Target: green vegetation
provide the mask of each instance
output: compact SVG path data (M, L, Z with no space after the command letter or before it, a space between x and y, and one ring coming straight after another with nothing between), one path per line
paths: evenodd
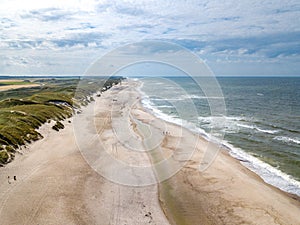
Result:
M9 155L6 151L2 150L0 152L0 163L2 164L7 162L9 158Z
M57 131L61 130L59 129L64 129L64 125L59 121L56 121L56 124L51 128Z
M17 81L1 81L0 79L0 86L11 85L27 85L34 84L29 81L21 81L23 80Z
M41 125L51 120L58 121L52 128L58 131L65 127L60 121L64 120L72 116L82 106L84 106L94 100L91 95L105 87L106 90L115 84L120 82L121 78L110 79L104 83L104 79L94 78L82 79L79 83L79 78L67 79L58 78L52 79L37 79L34 83L41 83L40 87L24 88L13 90L9 90L1 92L0 99L0 165L4 164L13 159L17 148L25 144L42 138L42 136L37 130Z

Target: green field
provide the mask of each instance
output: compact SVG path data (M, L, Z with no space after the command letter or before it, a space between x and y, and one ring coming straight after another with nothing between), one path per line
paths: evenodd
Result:
M31 142L42 138L42 136L37 130L41 125L51 120L57 121L53 129L58 130L63 128L63 124L59 122L70 117L81 107L86 105L94 99L90 96L104 87L111 87L115 83L120 82L121 78L111 78L108 80L92 78L79 80L80 79L65 79L45 79L35 80L35 84L40 82L41 86L29 88L23 88L15 90L9 90L1 92L0 99L0 165L6 164L13 159L17 149L21 146Z
M0 86L15 85L28 85L33 84L32 82L28 81L22 81L24 80L16 81L1 81L0 79Z

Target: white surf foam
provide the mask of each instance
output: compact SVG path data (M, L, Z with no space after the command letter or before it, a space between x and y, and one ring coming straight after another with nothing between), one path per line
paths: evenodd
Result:
M200 135L207 140L215 143L222 144L229 152L231 156L241 161L243 165L260 176L265 182L274 186L286 192L294 194L300 196L300 182L296 180L291 176L286 174L277 168L275 168L268 164L238 148L235 147L226 141L218 138L198 127L194 124L190 122L177 118L171 116L164 113L160 110L155 105L145 93L141 91L142 85L138 90L142 96L142 103L144 107L157 117L166 121L172 123L182 126ZM255 129L261 132L270 133L275 133L279 131L275 130L266 130L250 125L242 125L243 127L251 129ZM248 119L244 117L226 117L226 121L245 121ZM203 121L209 122L216 119L215 118L203 117L198 117ZM290 139L286 139L287 137L278 136L277 139L282 140L287 140L291 141ZM295 143L299 144L300 140L296 139L292 139L292 141L296 141Z
M281 141L285 143L292 143L300 145L300 139L296 138L294 138L283 136L277 136L272 139L276 140Z
M203 126L210 129L215 128L222 129L227 132L234 133L236 133L240 131L241 127L244 128L258 131L259 132L271 134L274 134L280 131L278 130L271 130L263 129L257 126L253 125L246 124L247 121L251 121L251 119L250 118L242 117L228 116L220 117L219 119L216 117L210 116L206 116L208 117L198 117L200 124L204 124L201 126Z
M263 129L253 125L242 124L238 123L237 126L250 129L259 131L260 132L271 134L274 134L279 132L279 130L271 130Z
M235 158L236 158L241 161L242 164L252 171L259 175L265 182L274 186L286 192L294 194L300 196L300 182L295 180L294 178L289 175L288 175L283 172L278 168L273 167L270 165L251 155L245 152L241 149L237 148L225 141L223 141L223 145L226 146L229 151L230 154Z

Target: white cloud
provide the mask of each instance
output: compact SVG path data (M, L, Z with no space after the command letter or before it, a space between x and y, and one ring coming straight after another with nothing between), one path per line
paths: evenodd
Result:
M249 1L241 1L229 0L222 3L217 0L200 1L196 0L180 0L176 1L168 0L118 0L114 1L104 0L66 0L40 1L2 0L0 8L0 51L12 55L17 55L21 52L27 57L33 54L38 58L40 56L41 66L37 69L38 73L46 73L50 71L60 74L62 70L61 64L64 54L67 59L71 51L73 55L88 55L87 60L80 57L75 57L73 62L66 61L70 64L74 63L69 72L82 73L82 60L88 65L91 59L103 54L108 51L123 44L149 39L154 39L174 41L196 52L209 61L216 59L226 61L226 57L239 57L239 60L247 62L249 54L259 57L263 66L264 59L272 58L293 57L298 60L300 41L295 39L300 33L300 28L297 22L300 15L300 3L296 0L287 1L271 0L261 1L257 0ZM47 59L43 54L54 59L58 52L60 56L57 63L47 64ZM0 73L13 72L12 68L5 68L5 62L0 69ZM27 65L36 68L33 61L29 61ZM20 71L16 65L16 73ZM91 57L90 53L97 54Z

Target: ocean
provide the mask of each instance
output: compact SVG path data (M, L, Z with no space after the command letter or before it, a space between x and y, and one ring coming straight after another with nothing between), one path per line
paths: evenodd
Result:
M145 107L158 117L168 121L182 125L200 134L210 140L220 142L229 152L232 156L239 159L242 164L259 175L268 183L288 192L300 196L300 77L293 78L273 77L219 77L217 80L221 88L226 106L226 115L221 115L222 123L218 123L212 114L209 102L204 92L194 80L188 77L169 77L161 78L138 78L142 83L140 90L143 96L142 102Z

